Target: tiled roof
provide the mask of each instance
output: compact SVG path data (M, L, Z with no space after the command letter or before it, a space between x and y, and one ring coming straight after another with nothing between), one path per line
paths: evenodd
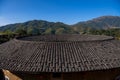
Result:
M8 42L4 43L0 45L0 68L1 68L13 71L17 71L34 72L76 72L85 71L96 70L107 69L116 68L120 67L120 41L115 40L111 37L106 36L80 35L51 35L53 36L48 35L46 36L40 36L28 37L17 39L12 40Z

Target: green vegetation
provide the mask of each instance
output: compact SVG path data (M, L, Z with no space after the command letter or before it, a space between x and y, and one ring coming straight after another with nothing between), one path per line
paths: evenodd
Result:
M103 30L105 29L98 30L89 28L82 30L78 31L80 32L74 31L74 29L67 29L67 30L64 28L60 28L56 29L48 28L48 29L44 31L46 32L41 33L37 30L34 30L30 29L27 31L23 29L19 29L14 32L14 33L9 30L7 30L3 32L1 32L1 35L4 35L2 36L7 35L6 37L0 38L0 42L8 41L9 40L13 38L17 35L18 36L29 36L33 35L48 34L86 34L99 35L103 35L112 36L116 38L116 39L120 39L120 29L111 29Z
M12 24L1 27L0 28L0 35L7 35L7 37L5 37L5 39L0 38L0 42L3 41L10 40L10 39L15 37L16 36L26 36L37 35L54 34L87 34L102 35L106 35L116 37L118 40L120 37L120 17L116 16L105 16L101 17L91 20L84 22L80 22L76 24L72 25L68 25L60 22L51 22L40 20L36 20L30 21L23 23Z
M120 39L120 29L112 29L102 30L104 29L100 30L92 30L91 28L90 33L90 34L97 35L103 35L112 36L116 38L116 39Z
M81 28L88 28L89 27L93 29L103 29L116 28L120 28L120 17L118 16L101 16L103 17L99 17L88 21L83 22L79 22L76 24L71 26L77 28L79 30Z
M0 43L6 42L7 41L15 37L15 34L9 30L7 30L3 32L0 32Z

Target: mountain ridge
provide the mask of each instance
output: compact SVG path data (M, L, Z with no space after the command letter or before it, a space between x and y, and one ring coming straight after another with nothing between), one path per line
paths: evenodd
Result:
M90 27L96 29L96 28L99 29L104 29L114 27L120 27L120 16L103 16L95 18L94 18L90 20L82 22L79 22L72 26L78 27L82 27L80 26L85 27Z
M43 20L33 20L27 21L23 23L19 23L11 24L3 26L0 27L0 31L10 30L14 32L15 31L18 29L22 29L29 30L29 29L38 30L43 29L47 32L51 31L54 32L54 31L68 33L68 32L73 30L72 34L75 30L75 32L78 32L84 29L86 30L87 29L103 29L116 28L120 28L120 16L103 16L95 18L94 18L90 20L76 23L77 24L69 25L62 22L51 22Z

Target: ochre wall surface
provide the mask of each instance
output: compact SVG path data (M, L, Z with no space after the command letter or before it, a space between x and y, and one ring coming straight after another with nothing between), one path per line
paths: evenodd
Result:
M5 77L6 75L9 79L10 80L22 80L20 77L14 74L7 70L3 70Z

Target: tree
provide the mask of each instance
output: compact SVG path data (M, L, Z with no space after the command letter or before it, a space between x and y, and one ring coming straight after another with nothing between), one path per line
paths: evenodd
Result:
M8 36L7 38L9 39L12 38L14 33L10 30L6 30L5 29L4 34Z
M49 28L45 30L44 34L55 34L55 30L51 28Z
M62 34L66 33L64 28L58 28L55 32L55 34Z
M28 28L27 30L27 34L30 35L32 35L33 29L32 28Z
M14 32L16 33L20 36L26 36L27 35L27 31L25 29L21 28L18 29Z

